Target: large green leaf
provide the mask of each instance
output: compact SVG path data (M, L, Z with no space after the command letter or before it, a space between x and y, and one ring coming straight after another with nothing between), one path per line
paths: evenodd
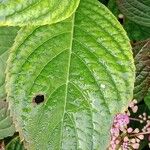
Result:
M27 24L38 25L42 25L55 23L65 19L71 16L76 9L78 5L80 0L28 0L30 1L24 0L2 0L2 2L0 2L0 25L18 26L29 25Z
M75 150L79 149L83 150L104 149L108 146L110 126L115 113L123 112L126 108L128 102L132 99L134 82L134 66L130 44L128 39L123 29L114 16L110 13L108 9L96 0L82 0L79 7L74 15L70 18L62 22L50 26L30 27L23 27L16 38L16 42L12 49L7 70L7 93L12 115L16 116L16 123L20 131L20 135L24 138L29 149L57 150L58 149ZM44 103L42 101L44 97Z
M12 136L13 135L15 131L15 127L13 123L12 118L10 116L8 108L8 104L6 102L2 101L0 101L0 139L2 139L8 136Z
M15 36L16 37L18 29L18 27L0 27L0 100L4 100L2 99L6 98L5 89L5 74L6 62L8 58L9 49L12 45L14 41Z
M134 91L134 98L135 98L139 101L143 100L143 99L147 93L150 86L150 61L149 57L150 51L150 42L149 40L147 41L138 42L133 45L133 49L135 58L136 72L136 79Z
M150 1L148 0L117 0L119 5L119 7L122 13L128 18L133 21L141 25L145 26L150 27Z

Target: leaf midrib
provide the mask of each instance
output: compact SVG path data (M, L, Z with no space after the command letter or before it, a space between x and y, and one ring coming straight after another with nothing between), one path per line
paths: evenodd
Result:
M72 17L72 22L71 20L72 24L71 33L70 44L69 53L68 66L67 70L66 85L65 99L64 106L64 112L63 110L64 113L63 114L61 128L61 132L60 137L61 135L60 142L60 146L62 149L63 139L62 141L63 133L63 124L66 111L65 113L66 109L67 101L68 94L68 90L69 78L70 74L69 76L70 72L71 60L72 52L73 42L74 28L75 24L74 26L75 20L75 12Z

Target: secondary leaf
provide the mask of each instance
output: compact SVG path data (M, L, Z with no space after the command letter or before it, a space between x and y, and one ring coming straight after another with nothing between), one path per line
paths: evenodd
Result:
M150 27L150 1L148 0L117 0L118 2L119 7L122 13L126 16L131 20L141 25L145 26Z
M129 38L130 38L130 40L134 41L145 40L149 38L150 36L150 27L146 27L138 24L132 21L125 19L124 28L125 29L127 33Z
M80 0L29 0L31 1L23 0L2 0L2 2L0 2L0 25L18 26L22 26L30 24L35 25L42 25L55 23L63 20L71 16L78 6Z
M13 138L6 146L5 150L25 150L23 145L20 141L20 139L17 135L17 137Z
M148 107L150 111L150 89L149 89L146 96L144 97L144 101L147 106L148 106Z
M15 130L15 128L11 117L9 116L8 105L6 102L2 101L0 101L0 139L2 139L6 137L11 136L14 134Z
M123 15L123 22L122 24L127 33L127 34L131 41L135 41L144 40L148 39L150 36L150 27L146 27L138 24L128 19ZM109 0L108 6L109 10L111 10L114 15L119 19L119 14L121 14L117 5L117 2L114 0Z
M118 16L120 13L120 11L117 5L117 2L113 0L109 0L108 5L109 6L107 6L110 11L118 18Z
M15 36L16 37L18 29L20 28L17 27L0 27L0 100L4 100L2 99L6 98L5 89L5 74L6 62L8 58L9 49L12 45L14 41Z
M52 149L61 149L74 150L79 149L83 150L104 149L108 146L110 126L115 113L122 112L127 107L127 103L132 99L134 79L134 66L131 49L128 38L120 25L115 18L106 7L101 4L96 0L82 0L79 7L74 15L70 18L62 22L50 26L30 27L23 27L16 38L16 42L12 49L7 70L7 92L11 110L16 119L16 123L20 130L20 135L24 138L29 149L36 149L41 148L45 150Z
M147 93L148 90L150 86L150 58L149 60L150 52L150 41L148 40L149 41L137 42L137 43L133 45L133 49L135 57L136 73L136 79L134 91L134 98L135 98L139 101L140 101L144 98Z

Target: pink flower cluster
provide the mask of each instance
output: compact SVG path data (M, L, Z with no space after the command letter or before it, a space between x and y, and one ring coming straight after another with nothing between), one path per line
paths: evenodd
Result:
M135 149L133 150L139 149L140 144L141 140L143 140L146 134L147 135L148 135L150 139L150 116L147 116L146 112L136 118L134 118L130 117L130 111L132 111L132 113L136 113L138 109L137 102L138 101L134 100L129 104L129 107L127 111L123 114L117 114L114 118L113 124L110 133L111 131L111 140L109 148L109 150L126 150ZM143 125L143 128L141 129L135 128L134 130L131 126L130 128L130 122L132 121L137 121Z
M111 135L112 137L109 150L116 150L117 146L120 144L120 133L124 131L125 128L126 130L128 123L129 125L129 116L126 114L117 114L114 119L113 125L111 129ZM129 146L128 145L128 143L125 139L125 142L123 142L122 146L125 147Z

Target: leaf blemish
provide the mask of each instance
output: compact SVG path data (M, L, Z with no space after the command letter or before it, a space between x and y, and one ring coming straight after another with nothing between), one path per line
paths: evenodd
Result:
M33 99L33 103L38 104L36 105L43 103L45 99L45 96L43 94L40 94L36 95Z

